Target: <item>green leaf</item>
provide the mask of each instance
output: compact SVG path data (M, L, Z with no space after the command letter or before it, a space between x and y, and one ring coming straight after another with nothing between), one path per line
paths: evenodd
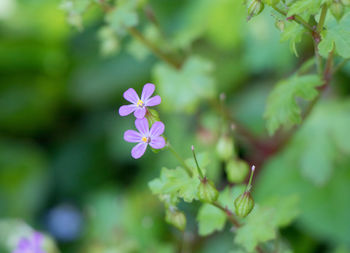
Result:
M299 0L295 2L289 8L287 16L300 15L306 16L307 17L306 20L311 15L317 14L320 11L322 3L325 0Z
M264 208L256 206L253 210L251 214L245 219L245 224L237 230L236 235L234 242L243 246L248 252L252 252L258 244L274 239L276 236L276 223L274 219L274 211L269 208Z
M300 43L302 39L302 35L304 34L305 30L302 26L295 22L286 22L285 27L281 35L281 42L290 41L290 48L293 53L298 57L298 53L296 48L296 44Z
M180 70L175 69L165 63L161 63L155 66L154 72L154 76L159 86L159 92L162 97L162 105L167 111L176 112L186 112L191 113L195 111L200 102L204 99L212 98L215 94L214 85L214 81L211 75L214 66L208 61L196 56L191 56L184 64Z
M276 196L271 197L268 201L262 203L266 206L273 208L275 210L275 214L274 218L278 227L284 227L290 224L299 214L299 197L296 195L291 195L286 197Z
M120 35L125 35L127 27L128 28L133 27L137 25L139 20L138 17L134 4L133 5L131 1L130 4L126 3L122 4L118 4L117 8L116 8L111 12L107 14L106 19L107 23L109 23L112 28Z
M108 26L105 26L101 28L98 33L98 37L100 41L100 51L103 56L108 56L112 55L120 50L120 43L117 37L115 32Z
M347 102L339 103L331 102L318 108L314 112L312 116L295 138L295 146L299 143L303 143L303 145L297 148L302 152L300 155L300 164L302 175L318 186L323 185L331 178L331 175L338 159L339 154L350 154L350 139L347 134L350 123L350 117L348 112L350 109L350 104Z
M67 17L68 23L77 28L81 30L83 28L82 23L82 14L85 12L88 7L92 2L92 0L63 0L60 6L60 8L66 12L67 13Z
M320 54L326 58L333 49L335 45L335 50L338 54L344 58L350 58L350 15L348 12L338 23L334 17L330 17L326 25L327 29L322 33L322 39L318 46Z
M162 168L161 174L160 178L155 179L150 182L149 186L154 194L159 194L164 195L169 194L177 197L182 198L187 202L191 202L195 199L197 199L197 193L198 187L200 182L198 177L190 177L186 171L182 167L178 167L172 171L172 169Z
M318 104L308 119L289 144L286 150L275 157L262 168L262 172L254 188L254 197L259 204L278 192L282 196L298 194L299 198L300 213L298 223L300 227L314 237L330 243L349 244L350 222L350 196L343 193L350 192L350 173L349 169L350 163L350 137L349 133L350 117L350 100L344 101L329 101ZM327 159L327 166L331 171L331 173L318 168ZM310 155L309 150L315 150L314 154ZM308 165L303 161L308 156ZM321 142L317 139L326 138ZM328 150L333 150L330 155ZM323 178L320 184L319 178ZM324 149L318 146L325 146ZM310 170L306 175L306 170Z
M199 212L197 216L197 220L199 224L199 233L201 236L205 236L210 234L217 230L217 231L221 231L224 227L226 220L226 214L221 210L214 206L210 204L203 204L199 210Z
M208 235L216 231L221 231L224 227L225 223L227 219L226 213L220 209L210 204L203 204L199 210L197 217L197 220L199 224L199 234L203 236ZM227 187L221 192L218 198L218 202L224 207L234 213L234 199L244 191L245 185L238 185L233 188Z
M321 79L316 75L306 75L302 76L294 75L287 80L283 80L278 83L271 93L268 99L266 108L264 116L267 121L267 129L271 135L282 125L291 126L295 124L299 124L301 121L301 110L298 105L296 101L296 97L300 97L304 99L309 101L315 98L318 93L316 87L321 85L322 83Z

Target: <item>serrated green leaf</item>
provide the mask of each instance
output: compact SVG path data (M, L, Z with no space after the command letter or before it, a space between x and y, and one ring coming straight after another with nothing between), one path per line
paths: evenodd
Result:
M277 192L283 196L287 196L291 194L297 194L300 199L300 214L298 218L298 223L301 228L310 232L311 235L318 239L326 238L328 242L349 244L350 222L350 196L343 192L350 192L350 187L349 183L350 177L349 168L350 164L349 153L346 149L342 149L338 142L341 138L343 144L349 145L350 139L350 135L346 133L345 129L349 129L350 113L350 100L342 101L337 100L335 101L322 102L315 107L313 112L288 145L286 150L267 163L264 167L258 181L255 185L255 197L258 202L268 198ZM313 181L313 178L305 178L305 174L301 174L301 161L305 155L310 155L305 151L308 149L314 149L320 143L314 140L320 138L327 138L327 146L334 150L334 157L329 157L332 161L332 172L324 183L321 185ZM319 159L326 155L320 150L317 156L313 156L314 164L317 165ZM314 171L314 176L319 177L318 173L323 173L323 171L317 171L317 167L314 166L309 169ZM319 128L324 128L328 131L318 131Z
M220 209L210 204L203 204L199 210L197 217L197 220L199 224L199 234L203 236L211 234L215 231L219 231L223 229L227 218L226 214ZM232 212L234 212L234 199L244 191L245 185L238 185L234 187L227 187L219 194L218 201L223 207L227 208Z
M245 222L243 226L237 230L237 234L235 238L235 243L239 244L245 248L248 252L252 252L257 245L264 242L274 239L276 236L278 228L288 225L291 221L295 219L299 213L298 204L298 196L294 195L285 197L275 196L266 201L260 206L257 205L245 220Z
M350 15L348 12L338 23L334 17L330 17L326 25L327 29L322 32L322 39L318 46L319 51L322 56L327 57L328 55L333 49L335 46L335 51L344 58L350 58Z
M276 196L270 197L272 198L262 204L266 206L273 208L275 212L274 218L278 227L284 227L290 224L299 214L299 197L296 195L291 195L286 197Z
M299 15L303 15L307 17L307 20L310 15L312 15L317 14L321 9L322 2L325 0L298 0L291 5L288 11L287 17L288 16Z
M106 20L109 25L120 35L125 35L127 27L128 28L133 27L137 25L138 23L138 17L137 13L133 4L118 4L117 8L116 8L112 11L106 15Z
M306 75L302 76L294 75L289 78L278 83L271 93L268 99L266 108L264 116L267 121L267 129L271 135L282 125L291 126L297 124L301 122L301 110L298 105L296 101L296 97L300 97L304 99L309 101L315 98L318 93L316 87L321 85L322 83L321 79L316 75Z
M162 102L161 106L163 106L165 110L173 112L186 112L190 113L195 111L200 102L204 99L211 98L215 95L215 90L214 81L211 75L214 66L208 61L196 56L192 56L185 62L180 70L175 69L165 63L161 63L156 66L154 70L154 76L159 86L159 92L162 97Z
M149 186L154 194L166 195L169 194L176 197L183 198L187 202L191 202L197 198L197 193L198 187L200 182L198 177L190 177L186 171L180 167L175 168L177 169L172 169L162 168L160 178L155 179L150 182Z
M203 204L199 210L197 218L198 224L199 222L199 234L203 236L208 235L214 232L215 231L221 231L224 227L226 220L226 214L221 210L214 206L210 204Z
M242 245L248 252L252 252L258 244L274 239L276 236L276 223L274 219L274 211L269 208L264 208L256 206L253 210L251 214L245 219L245 224L237 230L235 240L234 238L235 243Z
M285 27L281 35L281 42L288 41L290 41L290 48L293 53L298 57L298 53L297 50L296 45L301 42L303 33L305 32L305 30L302 26L295 22L287 22L285 25Z
M332 173L337 161L339 154L350 154L350 140L347 133L350 124L349 103L335 103L333 102L321 107L322 109L315 110L315 111L310 119L301 130L299 134L295 137L297 142L304 143L301 148L300 163L301 172L304 177L319 186L326 184L331 177Z

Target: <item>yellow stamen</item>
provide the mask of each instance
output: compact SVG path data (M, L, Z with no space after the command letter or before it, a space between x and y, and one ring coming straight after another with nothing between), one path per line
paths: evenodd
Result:
M142 137L142 141L145 142L147 142L147 138L146 137Z
M144 104L145 103L141 100L138 100L137 105L137 106L142 107Z

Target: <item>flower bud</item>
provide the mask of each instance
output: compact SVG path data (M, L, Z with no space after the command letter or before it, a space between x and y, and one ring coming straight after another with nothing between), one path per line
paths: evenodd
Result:
M242 183L246 177L249 172L249 168L248 164L243 161L235 160L230 160L226 165L226 170L228 181L232 183Z
M160 121L160 118L158 112L156 110L147 108L147 111L145 117L147 118L150 125L151 127L155 122Z
M252 181L255 170L255 166L253 166L252 165L250 178L248 184L247 184L245 192L237 197L234 202L235 209L236 215L243 218L247 216L252 210L254 206L254 201L250 194L250 192L252 185Z
M213 202L218 198L218 192L216 188L215 187L214 183L206 178L203 178L200 183L198 190L198 196L199 200L206 202L212 203Z
M166 216L165 218L166 222L167 222L171 224L177 228L182 231L184 231L186 226L186 218L183 212L177 210L173 210L169 209L166 212Z
M264 7L264 3L259 0L252 0L248 7L248 18L246 19L250 20L253 17L258 15L263 11Z
M244 192L244 193L240 195L235 199L234 204L235 208L235 212L237 216L243 218L247 216L252 210L254 206L254 201L250 194L250 192Z
M333 1L330 7L330 10L332 14L338 21L343 17L345 9L343 4L339 1L341 0L336 0L334 1Z
M219 158L223 160L227 160L233 156L233 150L234 152L233 145L233 139L227 136L222 136L218 141L216 148L216 151Z

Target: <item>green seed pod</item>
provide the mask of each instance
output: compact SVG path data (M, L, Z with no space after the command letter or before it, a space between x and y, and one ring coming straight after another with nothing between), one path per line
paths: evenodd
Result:
M166 212L166 216L165 218L166 222L170 223L171 224L177 228L182 231L184 231L186 226L186 218L183 212L176 210L172 210L168 209Z
M158 112L156 110L147 108L147 111L145 117L147 118L150 125L151 127L155 122L160 121L160 118Z
M198 196L199 200L211 203L218 199L218 192L216 188L215 187L214 183L206 178L202 179L198 189Z
M346 6L350 6L350 0L341 0L342 4Z
M219 139L216 147L216 151L219 158L226 161L232 157L234 152L233 143L233 139L229 137L224 135L225 136L220 137L220 139Z
M330 7L330 10L332 14L338 21L343 17L345 10L344 5L338 0L337 1L333 1Z
M250 194L250 192L245 192L236 198L234 202L235 208L235 212L237 216L243 218L247 216L252 210L254 206L254 201Z
M264 3L259 0L252 0L248 7L248 18L246 19L250 20L253 17L258 15L263 11L264 7Z
M227 175L228 181L232 183L242 183L248 174L249 170L249 168L248 164L243 161L235 160L231 160L226 164L226 168L225 168Z

